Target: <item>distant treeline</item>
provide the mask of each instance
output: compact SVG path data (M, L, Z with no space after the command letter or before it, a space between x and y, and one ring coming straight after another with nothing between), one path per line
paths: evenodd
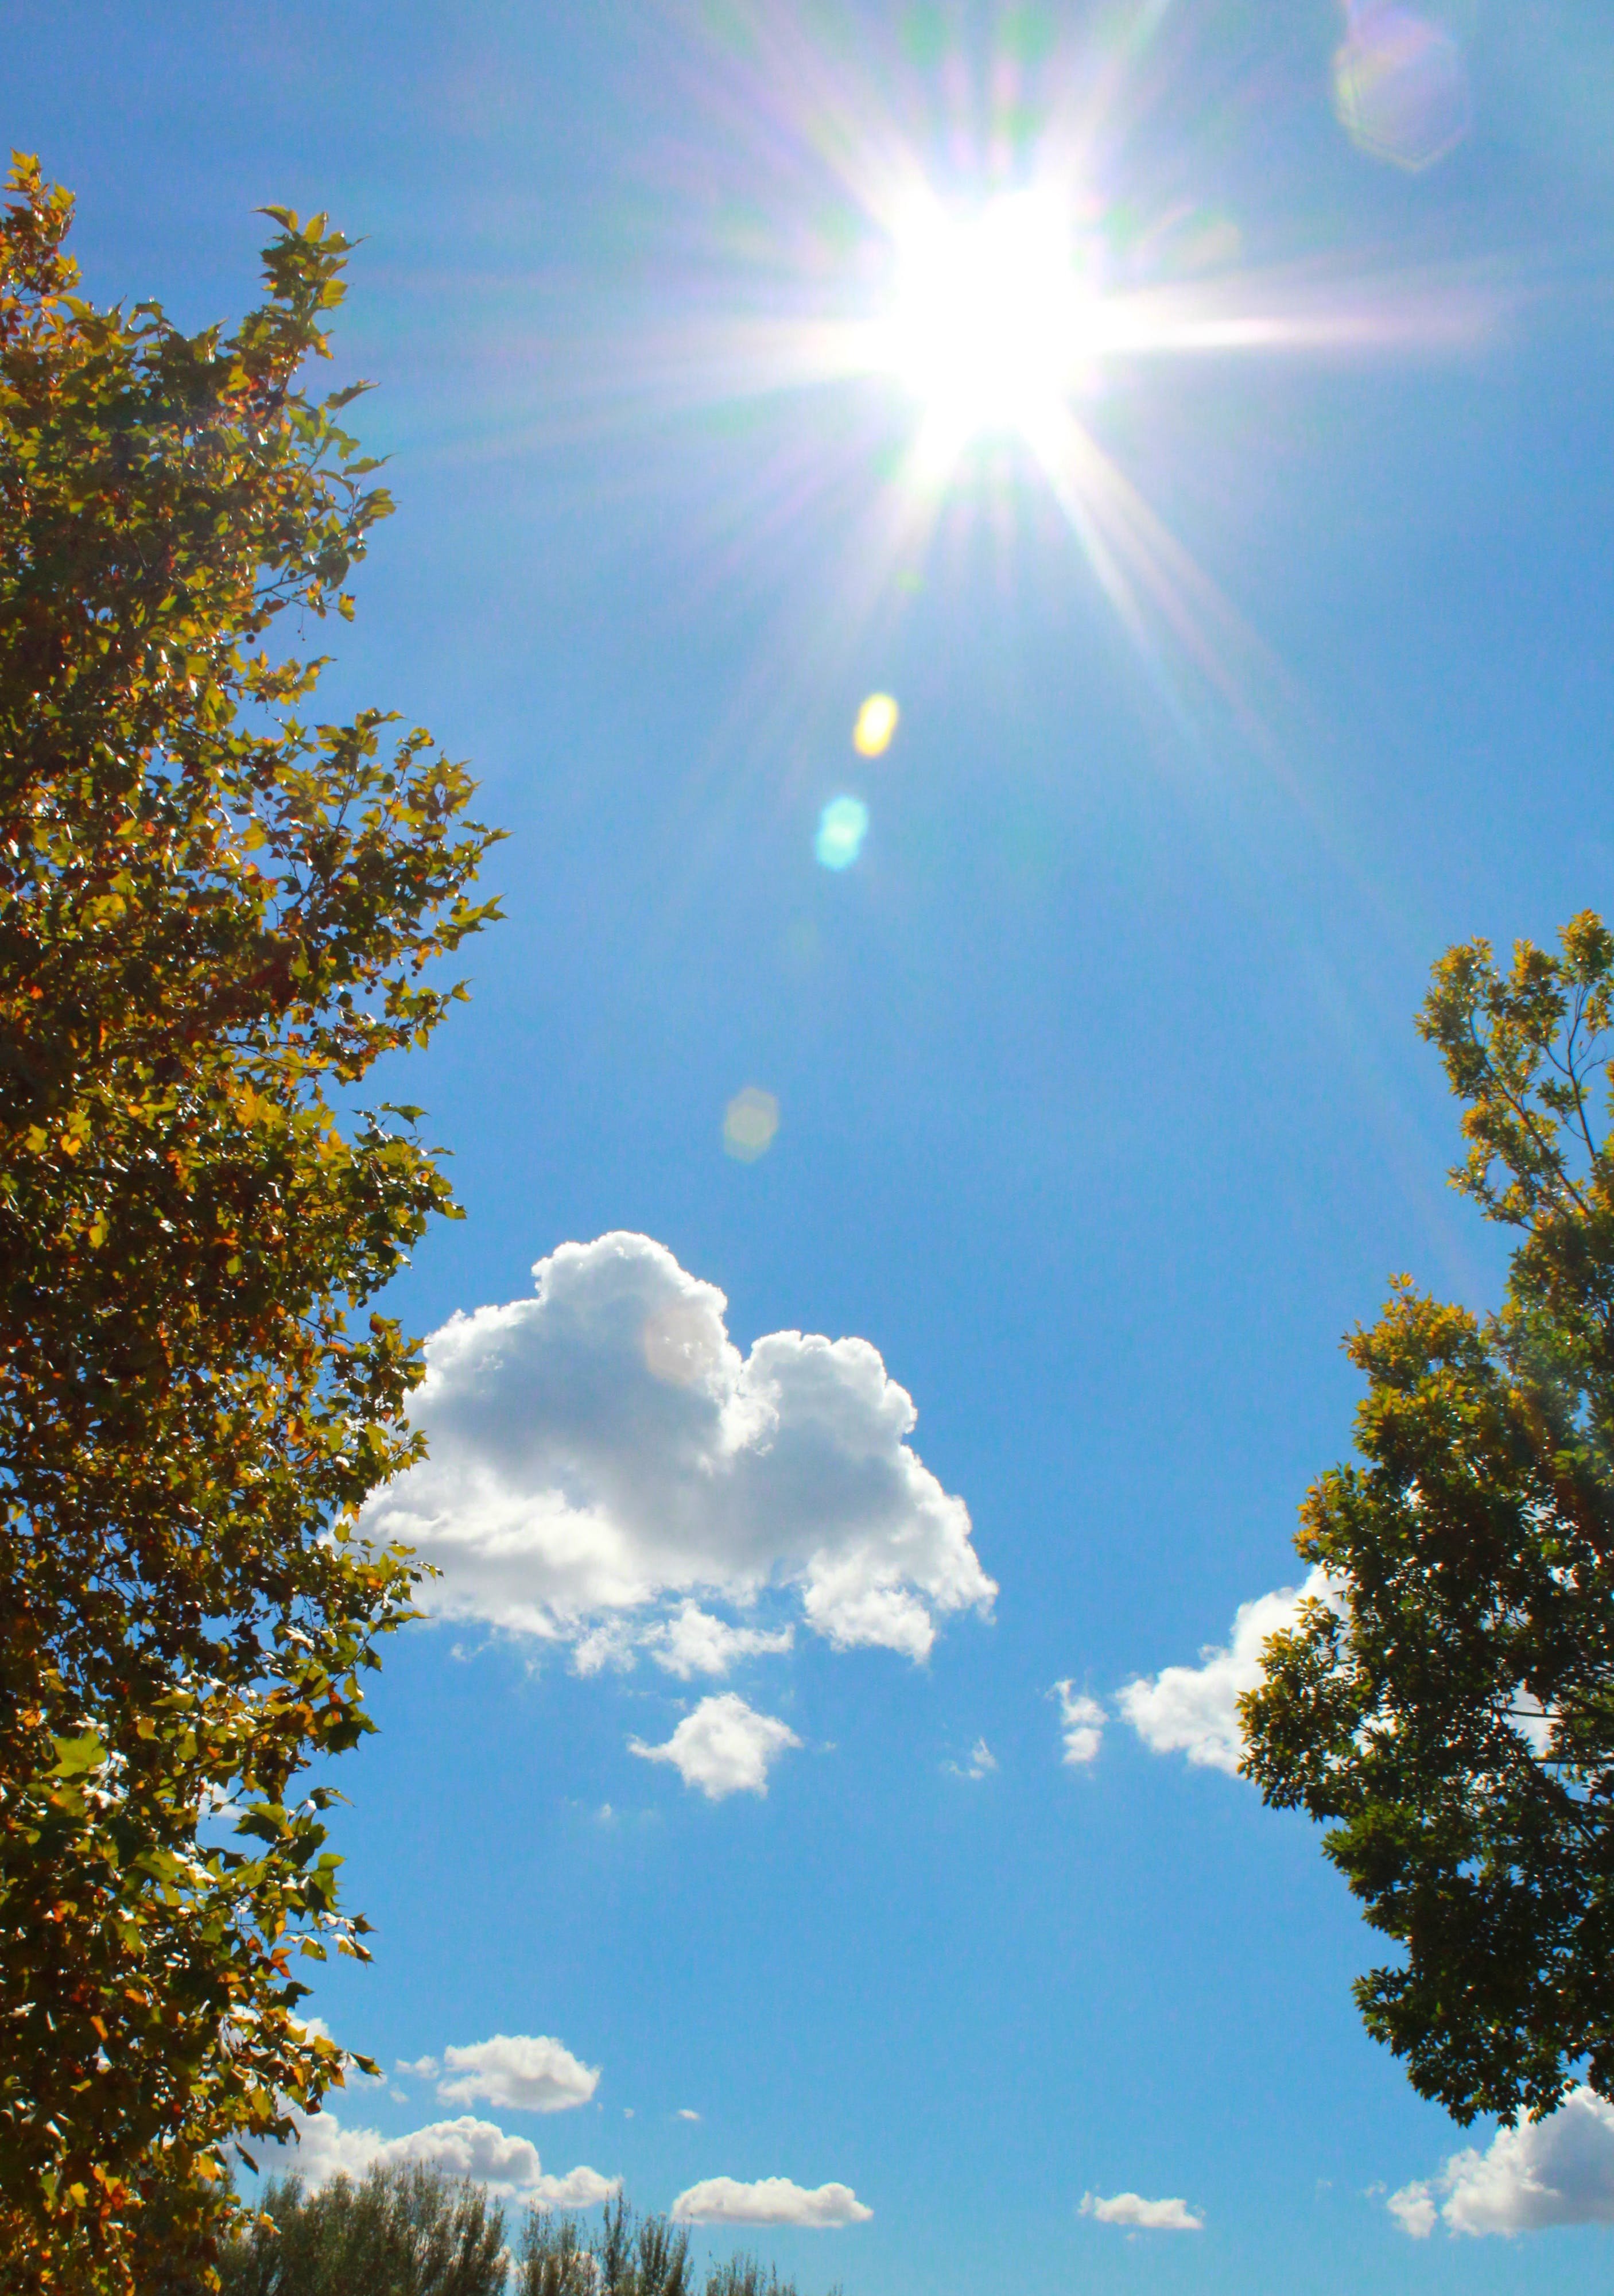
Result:
M597 2227L586 2233L574 2217L542 2212L528 2217L518 2243L511 2242L504 2209L484 2186L417 2163L374 2167L359 2184L341 2177L311 2194L296 2177L270 2182L258 2202L258 2217L226 2251L222 2268L223 2296L801 2296L797 2285L746 2254L708 2267L702 2278L689 2257L689 2234L660 2215L638 2216L619 2199L608 2205Z

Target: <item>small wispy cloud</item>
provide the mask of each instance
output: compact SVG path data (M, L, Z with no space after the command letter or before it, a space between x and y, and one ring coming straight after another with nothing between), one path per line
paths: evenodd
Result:
M947 1774L971 1780L979 1780L997 1771L1000 1765L983 1737L978 1737L965 1761L962 1763L949 1760L943 1765Z
M1065 1766L1084 1767L1095 1759L1101 1749L1107 1715L1104 1707L1095 1699L1077 1690L1074 1681L1069 1678L1054 1683L1051 1693L1058 1702L1063 1749L1061 1759Z
M1184 2200L1176 2197L1151 2200L1131 2192L1124 2192L1107 2198L1089 2193L1081 2200L1080 2213L1102 2222L1135 2229L1194 2233L1203 2228L1204 2218L1192 2212Z

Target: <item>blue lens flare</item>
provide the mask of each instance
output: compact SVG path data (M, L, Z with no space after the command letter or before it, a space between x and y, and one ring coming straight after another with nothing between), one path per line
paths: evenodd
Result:
M815 852L821 865L834 871L845 870L857 861L869 824L869 811L864 801L851 796L839 796L825 804L815 840Z

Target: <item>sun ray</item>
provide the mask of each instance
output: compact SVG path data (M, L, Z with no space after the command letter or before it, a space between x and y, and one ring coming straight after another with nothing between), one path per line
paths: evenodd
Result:
M741 600L765 617L755 675L733 698L733 735L753 752L811 718L810 702L907 610L901 596L954 511L994 519L1008 548L1037 521L1036 497L1054 504L1157 688L1176 693L1178 715L1206 706L1258 738L1276 666L1148 496L1147 433L1118 450L1110 414L1147 369L1200 367L1235 361L1421 357L1464 349L1494 326L1519 290L1499 262L1387 271L1346 253L1280 267L1245 265L1233 225L1192 204L1192 149L1174 154L1170 191L1152 202L1139 122L1191 123L1198 98L1183 14L1159 0L1129 12L1124 38L1066 34L1045 58L1014 48L1004 20L973 56L960 44L921 64L856 18L857 37L833 34L834 12L753 0L683 12L729 29L718 45L695 23L683 69L709 135L701 149L648 161L668 176L614 326L551 331L543 418L467 444L462 451L499 453L543 439L639 434L656 444L642 463L681 521L691 603ZM791 577L807 536L823 574L807 611ZM1036 132L1010 134L1004 122L1036 114Z

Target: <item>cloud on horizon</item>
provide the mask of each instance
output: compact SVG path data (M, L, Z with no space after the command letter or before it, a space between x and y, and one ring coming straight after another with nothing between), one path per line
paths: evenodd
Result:
M714 1801L742 1790L766 1796L769 1767L786 1749L799 1747L802 1741L782 1721L754 1710L735 1693L709 1696L678 1724L668 1742L658 1746L630 1738L628 1751L647 1760L668 1763L676 1767L687 1786L697 1787Z
M1472 2146L1452 2155L1437 2177L1408 2185L1389 2197L1387 2205L1404 2230L1414 2238L1427 2238L1441 2220L1454 2235L1510 2234L1576 2225L1614 2224L1614 2105L1584 2085L1571 2091L1554 2114L1498 2131L1485 2152Z
M534 2206L581 2210L598 2205L617 2192L621 2179L605 2177L590 2167L579 2166L559 2177L544 2173L538 2152L528 2140L507 2135L496 2125L468 2116L432 2124L397 2138L385 2138L375 2128L343 2127L334 2113L327 2110L313 2115L295 2114L298 2136L283 2149L285 2166L299 2174L310 2189L317 2189L340 2174L359 2181L373 2166L416 2161L487 2184L495 2195Z
M785 2177L770 2177L749 2184L722 2176L700 2182L680 2194L673 2204L672 2216L675 2222L692 2224L740 2224L758 2226L792 2226L809 2228L835 2228L871 2219L874 2211L858 2202L855 2193L844 2184L828 2183L811 2189L802 2188Z
M1146 2199L1129 2191L1106 2198L1089 2193L1084 2195L1079 2212L1098 2221L1130 2228L1176 2232L1197 2232L1203 2229L1204 2217L1194 2214L1182 2198Z
M629 1663L641 1647L675 1674L724 1673L736 1658L789 1648L788 1632L736 1627L700 1608L701 1593L745 1610L769 1588L794 1594L805 1625L836 1646L876 1645L924 1659L944 1617L969 1608L988 1614L996 1589L974 1553L964 1501L946 1492L908 1444L917 1411L870 1342L781 1331L758 1339L744 1358L727 1335L725 1295L684 1271L666 1247L643 1235L615 1232L587 1244L566 1243L536 1265L534 1296L455 1316L426 1341L427 1376L409 1405L431 1455L377 1496L365 1514L372 1536L405 1540L443 1573L426 1597L436 1613L578 1646L581 1668ZM672 1617L645 1615L676 1598Z

